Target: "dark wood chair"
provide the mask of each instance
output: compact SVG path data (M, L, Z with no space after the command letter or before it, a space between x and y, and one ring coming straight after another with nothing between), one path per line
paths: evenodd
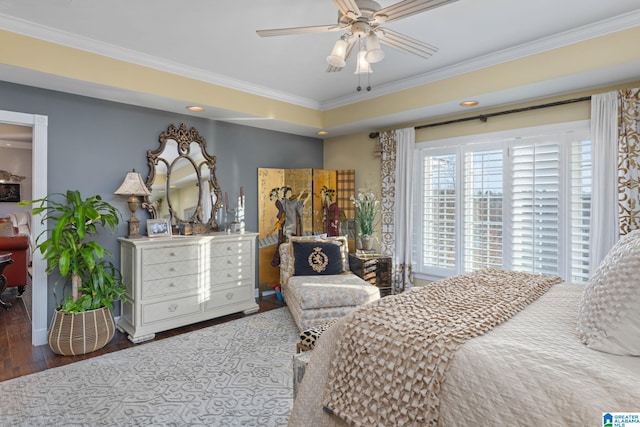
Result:
M5 267L13 263L13 259L11 257L11 253L0 255L0 297L6 288L7 286L7 279L3 273ZM0 307L7 309L12 306L9 304L4 302L0 299Z

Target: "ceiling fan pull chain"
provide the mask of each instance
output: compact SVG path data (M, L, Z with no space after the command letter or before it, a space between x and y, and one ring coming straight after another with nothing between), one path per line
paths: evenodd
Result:
M356 72L358 76L358 85L356 89L358 93L362 90L361 83L361 73L358 72L358 67L360 66L359 61L361 56L357 55L356 62ZM358 53L361 52L362 46L361 47L362 42L360 37L358 37Z

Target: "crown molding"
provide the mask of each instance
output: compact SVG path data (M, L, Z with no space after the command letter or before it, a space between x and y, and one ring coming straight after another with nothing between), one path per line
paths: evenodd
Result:
M296 96L218 74L191 67L187 67L182 64L153 56L89 38L80 36L28 21L0 14L0 28L8 31L96 54L162 71L229 88L259 96L317 110L321 107L320 103L311 99Z
M204 82L320 111L324 111L383 96L485 68L617 32L640 26L640 10L621 15L531 42L408 78L374 87L371 92L354 94L323 102L293 95L191 67L186 67L182 64L73 34L42 25L0 14L0 28L12 32L123 61L183 76Z

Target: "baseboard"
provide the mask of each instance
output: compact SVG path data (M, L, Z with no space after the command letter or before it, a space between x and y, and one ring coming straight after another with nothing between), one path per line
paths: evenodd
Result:
M47 329L38 329L33 331L32 332L32 345L35 346L39 346L44 345L48 343L48 333Z

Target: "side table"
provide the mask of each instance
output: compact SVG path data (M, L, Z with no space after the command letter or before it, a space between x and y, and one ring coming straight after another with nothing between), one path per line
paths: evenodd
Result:
M393 294L391 275L391 257L385 257L373 254L353 254L349 254L350 268L352 272L360 277L364 280L376 286L380 289L380 296L383 297Z

